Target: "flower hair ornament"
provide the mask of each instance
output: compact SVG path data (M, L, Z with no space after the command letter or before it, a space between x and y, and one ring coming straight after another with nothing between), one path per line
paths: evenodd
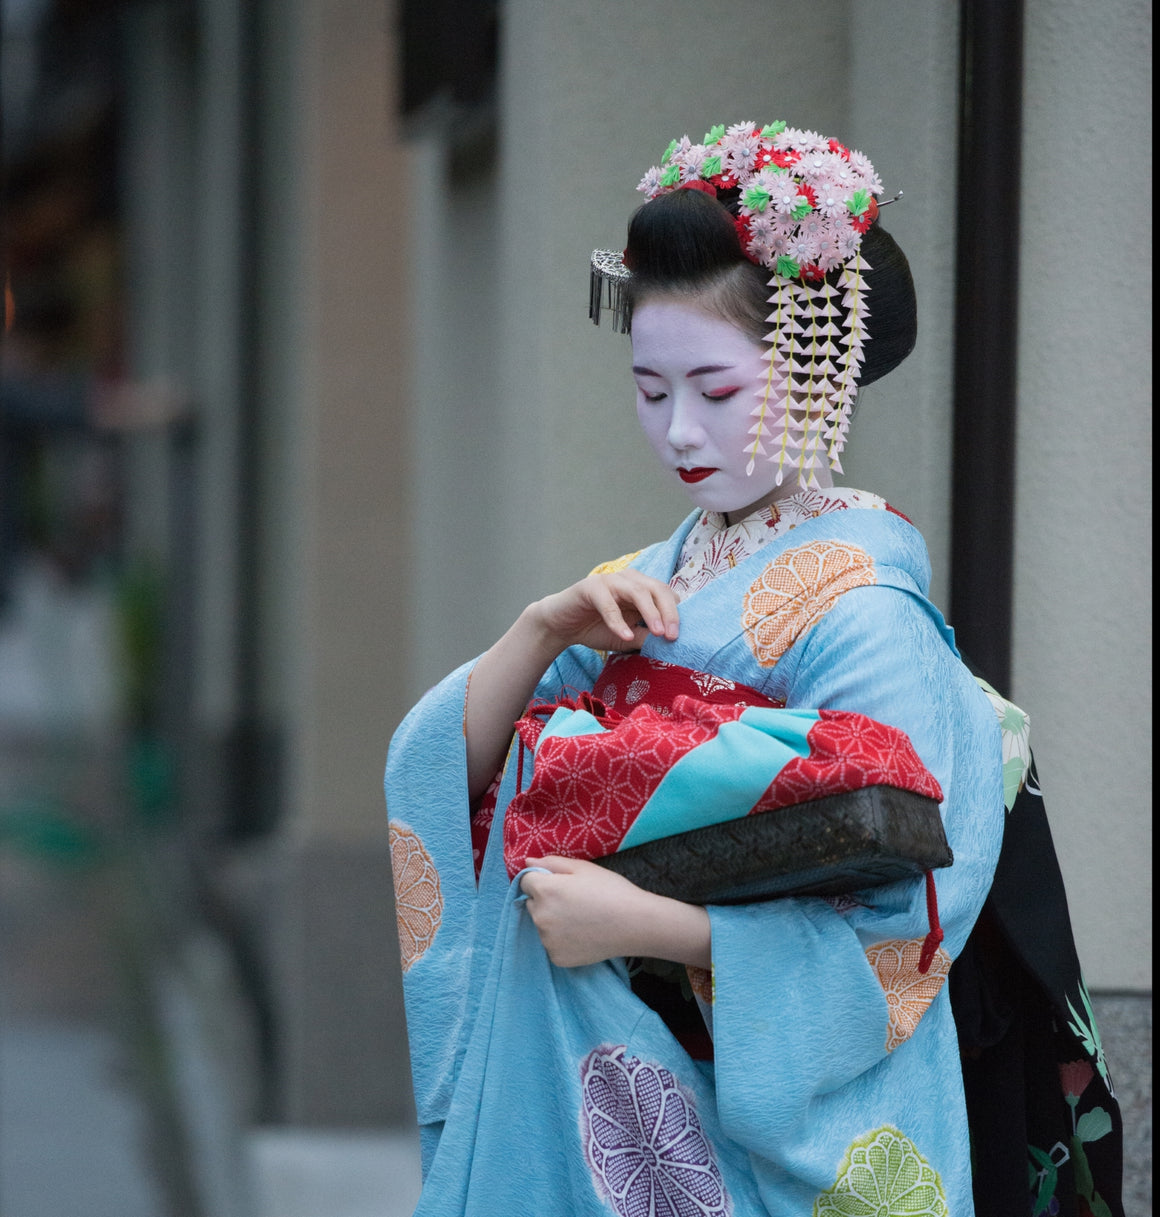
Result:
M760 458L777 464L776 485L794 466L803 485L817 486L816 471L825 461L836 471L850 422L867 333L866 271L870 269L860 251L863 236L877 218L882 184L868 158L836 141L777 121L762 127L749 123L713 127L698 145L685 136L670 143L658 165L649 169L637 188L650 200L678 189L696 189L737 203L734 223L744 256L771 272L766 359L770 369L753 409L746 472L752 474ZM618 251L598 250L592 253L589 316L598 324L604 307L611 313L614 330L628 332L629 320L625 290L632 273ZM782 404L781 438L769 441L771 400Z

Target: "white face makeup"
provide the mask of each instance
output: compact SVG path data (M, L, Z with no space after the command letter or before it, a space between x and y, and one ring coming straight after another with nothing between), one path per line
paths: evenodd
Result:
M763 357L763 348L730 323L683 301L659 299L644 302L633 311L631 335L638 418L652 448L698 507L728 514L732 522L798 488L793 469L788 469L781 485L776 487L777 465L760 456L751 476L746 474L753 411L766 384L769 365ZM781 417L781 402L771 398L767 420ZM767 422L766 443L779 435Z

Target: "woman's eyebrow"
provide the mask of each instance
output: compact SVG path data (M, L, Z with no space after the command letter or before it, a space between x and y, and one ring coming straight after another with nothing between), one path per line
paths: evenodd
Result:
M695 368L686 373L686 378L691 378L702 375L716 373L732 369L737 365L703 365ZM647 367L634 365L631 371L637 375L648 376L660 378L660 374Z
M686 378L692 378L701 375L715 373L732 369L736 365L708 365L695 368L686 373Z

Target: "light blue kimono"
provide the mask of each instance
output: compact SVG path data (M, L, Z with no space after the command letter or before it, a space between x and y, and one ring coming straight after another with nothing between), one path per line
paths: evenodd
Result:
M928 974L915 967L929 920L923 881L917 879L862 892L850 900L785 899L750 905L711 908L715 1064L695 1063L630 988L622 960L569 970L552 966L502 859L502 818L515 787L515 764L508 764L477 891L468 828L463 713L470 663L448 677L409 714L392 741L387 770L415 1094L424 1147L422 1215L615 1214L625 1217L932 1213L968 1217L972 1210L968 1135L955 1030L945 978L986 897L999 850L1004 815L1000 727L985 695L958 659L951 632L926 596L930 569L921 536L905 519L886 511L849 508L800 524L683 601L678 641L647 640L646 655L743 682L793 707L854 710L904 730L945 794L942 811L955 862L935 877L945 942ZM573 647L543 677L536 698L593 687L602 657ZM668 580L695 512L671 538L638 554L631 566Z

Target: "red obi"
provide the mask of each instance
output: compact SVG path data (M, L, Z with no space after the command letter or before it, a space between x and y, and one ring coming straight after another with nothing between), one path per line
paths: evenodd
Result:
M771 699L743 684L651 658L634 652L612 654L595 681L593 692L587 703L598 716L617 720L642 704L667 717L676 697L686 695L711 705L726 706L780 708L785 702ZM471 817L471 836L476 876L478 880L493 818L503 773L501 769L484 793ZM556 703L544 706L541 715L526 713L517 724L521 762L523 749L534 749L538 736ZM579 857L600 856L600 852L574 853L547 846L538 852L530 849L524 856L560 852Z
M595 681L594 691L530 706L516 726L519 741L517 791L505 814L504 849L508 875L515 876L528 858L554 854L587 859L605 858L627 846L685 830L671 823L674 807L659 791L669 775L710 793L711 824L878 785L896 787L939 802L942 793L903 732L850 711L807 711L808 732L792 740L797 751L772 770L765 759L754 767L770 774L755 786L735 753L719 751L715 737L726 724L738 724L767 745L748 709L775 710L783 706L744 684L633 654L613 655ZM536 749L546 722L560 707L585 712L608 730L554 736L538 747L534 778L524 790L524 752ZM498 786L498 777L482 800L472 822L477 874L490 828ZM805 732L804 724L786 724L787 732ZM765 720L764 730L782 731Z

